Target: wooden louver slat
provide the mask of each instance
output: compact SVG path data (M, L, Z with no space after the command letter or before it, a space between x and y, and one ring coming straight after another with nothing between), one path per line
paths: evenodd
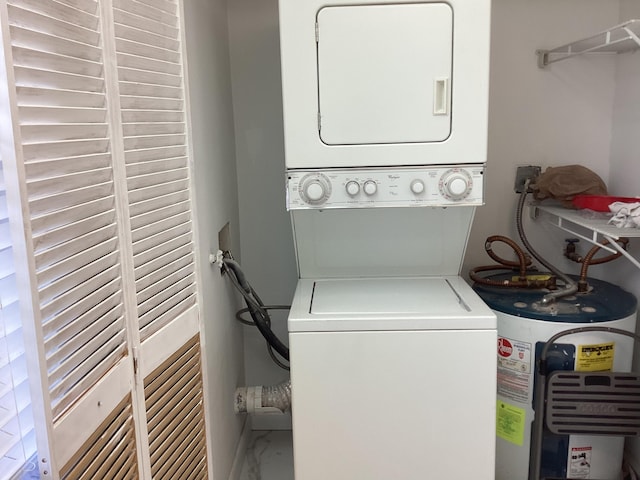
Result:
M106 110L100 109L94 109L66 107L60 108L44 106L23 106L19 106L19 115L25 125L37 122L50 124L67 123L75 123L81 119L82 122L89 123L95 122L104 123L107 115ZM86 160L90 161L92 157L80 158L77 159L79 166L83 166L82 160ZM29 165L34 168L38 166L38 163L33 162ZM102 158L106 155L96 155L95 158Z
M96 28L93 28L89 25L78 25L68 22L62 18L57 18L55 10L50 14L44 14L32 11L23 7L22 1L14 1L8 7L10 25L17 26L23 26L35 32L43 33L64 39L95 46L99 45L100 34ZM37 2L43 4L52 2Z
M158 147L150 148L127 152L125 152L125 156L127 164L133 164L141 162L160 160L171 158L182 157L186 154L186 146L182 145L180 146ZM148 118L147 120L139 119L141 121L152 122L155 118L152 116L148 116L143 109L142 111L138 111L139 115L144 115L144 118ZM163 112L162 118L167 118L176 115L181 115L181 112ZM123 117L130 113L134 111L123 112ZM159 112L155 111L154 115L157 116Z
M51 17L76 25L81 25L92 30L97 30L98 19L96 15L97 5L84 11L68 6L58 2L48 2L40 0L21 0L20 6L29 10L35 12Z
M144 385L148 423L152 474L154 478L177 478L188 480L200 478L207 468L201 367L200 345L197 335L187 343L145 378Z
M33 68L17 67L15 71L16 84L25 87L33 87L37 86L50 89L84 90L90 92L100 92L103 87L103 85L100 79L86 76L63 72L57 72L45 71Z
M39 32L29 29L25 29L15 25L10 28L13 46L36 50L41 49L47 49L54 52L59 55L74 57L93 62L99 62L102 54L100 49L90 44L56 36L46 33Z
M50 172L54 171L60 174L76 173L92 169L98 169L106 167L110 164L111 159L109 153L100 153L91 155L49 160L31 162L25 166L27 176L34 180L45 178L49 178ZM29 113L33 113L34 118L39 117L46 121L43 114L42 118L37 112L31 111L20 115L28 121ZM74 109L68 109L68 113L75 116ZM42 108L39 112L43 112Z
M138 0L139 3L144 4L155 7L159 10L166 12L175 16L177 11L177 6L175 1L169 0Z
M124 39L168 49L177 49L179 44L177 37L178 31L174 28L149 19L131 14L122 10L114 9L114 16L116 23L116 34L118 38Z
M131 224L132 230L136 230L141 229L148 225L154 224L166 218L175 216L183 212L188 212L189 208L189 204L188 200L176 200L178 201L167 204L157 201L155 206L159 207L148 211L131 218Z

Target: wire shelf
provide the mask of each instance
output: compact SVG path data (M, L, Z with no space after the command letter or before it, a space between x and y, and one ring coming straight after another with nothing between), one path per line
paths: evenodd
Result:
M640 238L640 228L620 228L608 223L610 215L584 210L572 210L560 207L552 207L536 205L532 205L532 216L545 221L572 235L587 241L595 245L600 245L603 249L613 253L619 252L638 268L640 268L640 262L620 246L616 241L620 238ZM609 245L602 245L602 240L607 240Z
M537 50L536 53L538 57L538 65L541 69L550 64L580 55L585 54L599 53L604 54L614 54L628 52L636 50L640 48L640 19L633 19L613 27L586 38L581 39L549 50Z

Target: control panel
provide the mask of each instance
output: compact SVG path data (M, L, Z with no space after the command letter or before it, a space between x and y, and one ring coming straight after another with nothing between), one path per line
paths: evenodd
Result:
M357 169L306 170L292 170L287 173L287 209L371 208L382 207L479 205L483 203L484 166L430 166L424 167Z

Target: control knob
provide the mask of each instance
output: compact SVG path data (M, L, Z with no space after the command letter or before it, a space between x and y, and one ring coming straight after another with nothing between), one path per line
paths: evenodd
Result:
M410 187L411 191L415 194L418 195L424 193L425 189L425 185L423 181L418 179L411 181Z
M331 184L329 179L326 175L319 173L314 173L307 175L301 179L298 188L299 195L304 202L313 205L319 205L325 202L331 194Z
M357 195L360 191L360 186L358 182L353 180L347 182L346 187L347 194L353 197L353 196Z
M374 195L377 191L377 186L376 182L372 180L369 180L364 183L363 188L364 191L366 195L370 196Z
M453 200L461 200L468 196L472 190L473 184L472 178L466 170L460 169L451 169L444 173L439 182L440 193L446 198Z

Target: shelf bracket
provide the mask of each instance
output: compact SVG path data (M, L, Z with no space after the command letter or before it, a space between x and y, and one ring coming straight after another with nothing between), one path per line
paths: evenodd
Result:
M640 262L635 258L617 242L613 239L607 235L603 235L604 238L609 241L609 244L613 246L616 250L624 256L638 268L640 269Z
M549 63L549 51L547 50L542 50L538 49L540 50L536 50L537 60L537 64L538 68L542 68L546 67Z
M638 48L640 48L640 36L639 36L629 28L627 27L623 27L624 30L635 43L637 44Z

